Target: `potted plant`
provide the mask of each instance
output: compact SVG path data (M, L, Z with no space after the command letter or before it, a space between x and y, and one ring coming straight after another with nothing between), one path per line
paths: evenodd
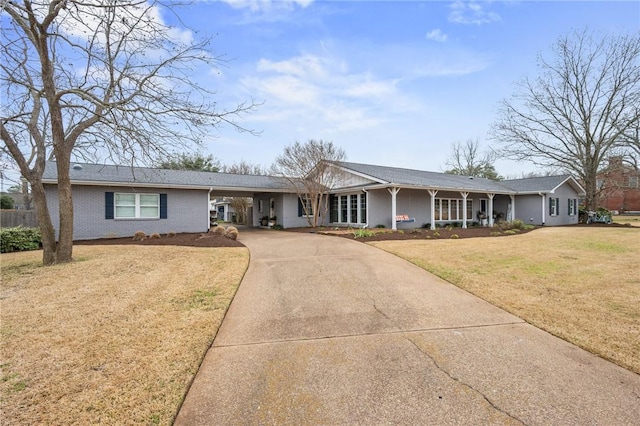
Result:
M486 227L487 225L487 216L485 212L483 211L478 211L477 214L477 216L481 224L481 226Z
M268 224L269 218L270 217L266 215L261 217L260 222L261 226L265 226L265 228Z
M273 227L276 223L277 218L275 215L268 218L268 225L269 227Z

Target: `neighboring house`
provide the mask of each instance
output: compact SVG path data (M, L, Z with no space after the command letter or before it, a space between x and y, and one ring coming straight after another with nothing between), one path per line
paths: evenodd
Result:
M578 223L578 199L585 192L572 176L560 176L501 181L440 173L346 162L331 163L344 178L340 187L331 189L328 210L323 216L322 224L334 226L373 227L380 225L393 229L414 228L428 224L432 227L455 222L464 227L485 222L491 226L495 220L521 219L526 223L538 225L565 225ZM210 194L231 197L236 196L253 197L253 207L249 225L258 226L262 216L277 217L277 223L286 228L308 226L301 199L293 192L285 179L277 177L79 164L71 168L74 206L74 239L85 239L133 235L138 229L147 233L186 232L203 232L209 228ZM43 180L52 216L57 224L56 168L49 162Z
M609 158L608 165L597 175L597 185L600 190L599 201L599 205L609 210L620 212L640 212L640 170L628 164L624 163L622 157L617 156Z
M234 222L239 219L239 216L245 217L242 214L238 215L234 206L234 197L224 197L211 200L210 204L211 218L217 221ZM248 211L252 206L250 198L242 198L246 201L239 206L245 206L244 210Z

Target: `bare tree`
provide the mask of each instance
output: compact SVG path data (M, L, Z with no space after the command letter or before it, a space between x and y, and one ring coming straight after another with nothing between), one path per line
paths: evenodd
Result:
M260 165L256 164L251 164L243 160L239 162L228 165L222 166L223 173L253 175L266 175L267 171ZM230 204L236 213L238 223L246 223L248 209L252 201L250 197L232 197Z
M177 149L185 150L198 143L221 123L228 123L243 131L235 120L244 113L252 110L256 105L241 103L228 110L219 108L214 99L216 94L190 78L198 69L215 67L222 60L209 52L210 39L194 40L194 33L165 25L161 13L174 13L173 7L154 0L108 0L97 2L77 0L24 0L20 1L2 1L2 7L9 20L3 20L0 69L4 102L0 126L0 135L4 144L2 151L8 152L31 186L43 240L43 264L71 261L73 242L73 205L69 171L72 158L105 158L123 164L153 160ZM58 243L49 211L42 179L46 159L56 160L60 212Z
M468 176L481 177L496 180L502 179L498 174L495 169L494 163L497 158L497 153L491 149L480 153L480 143L478 140L468 139L465 143L459 142L452 143L452 152L451 157L447 160L446 165L450 167L445 173Z
M258 164L251 164L243 160L240 161L240 162L222 166L221 171L225 173L235 174L256 175L265 175L269 172L262 166Z
M315 228L320 224L328 211L329 203L329 192L343 181L345 175L335 163L344 161L346 157L345 153L342 149L337 147L331 142L320 140L310 140L305 143L296 142L286 147L281 155L277 157L272 168L273 172L284 177L298 196L304 213L310 226Z
M614 151L633 148L623 136L638 126L640 98L640 35L596 37L585 30L561 37L554 46L555 57L551 61L539 56L538 65L542 73L534 80L524 79L511 99L503 101L499 118L493 127L493 137L504 145L506 155L513 159L529 161L542 166L563 168L576 174L585 185L587 209L595 209L597 202L597 175L604 162Z

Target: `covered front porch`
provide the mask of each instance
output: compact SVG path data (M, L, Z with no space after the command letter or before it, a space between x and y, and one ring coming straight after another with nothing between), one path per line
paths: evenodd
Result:
M471 226L492 226L497 221L511 221L515 216L515 196L510 194L491 192L476 192L443 190L432 188L423 188L390 186L383 188L367 191L367 227L373 227L383 225L394 230L415 228L428 226L432 229L439 225L450 224L456 224L464 228Z

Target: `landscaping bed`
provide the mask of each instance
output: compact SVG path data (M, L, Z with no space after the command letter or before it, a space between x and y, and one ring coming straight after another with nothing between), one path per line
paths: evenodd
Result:
M88 240L79 240L74 242L74 245L149 245L153 246L164 245L177 246L200 247L245 247L241 242L228 238L223 235L219 235L211 233L179 233L172 236L163 234L158 238L147 237L141 240L136 240L132 237L112 238L107 238Z
M464 229L460 227L443 227L433 230L422 228L399 230L393 230L386 228L360 229L361 228L338 228L320 227L316 229L306 228L289 228L285 231L295 232L314 233L325 235L332 235L364 242L410 240L431 240L477 238L482 237L496 237L523 234L530 232L541 227L526 227L523 229L510 229L507 223L503 226L485 227L476 226ZM584 224L568 225L565 227L606 227L611 228L632 226L627 224L613 224L595 223L593 224Z

